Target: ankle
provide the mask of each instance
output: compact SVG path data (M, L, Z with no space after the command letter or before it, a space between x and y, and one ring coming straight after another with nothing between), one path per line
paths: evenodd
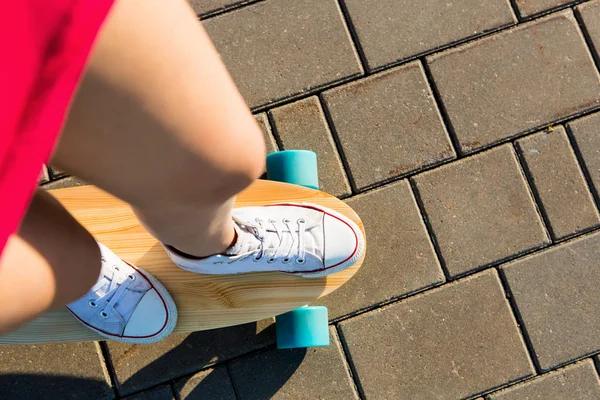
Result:
M237 240L238 236L237 232L233 228L233 237L225 247L221 246L222 250L214 252L207 253L203 252L197 252L195 251L191 252L183 251L176 247L168 244L164 244L167 249L172 252L182 257L190 259L203 259L218 254L225 254L228 250L234 246Z

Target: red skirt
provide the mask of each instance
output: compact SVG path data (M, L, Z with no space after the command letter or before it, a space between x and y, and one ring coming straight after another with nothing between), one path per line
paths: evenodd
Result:
M97 34L111 7L113 0L18 0L4 2L0 7L0 52L3 56L0 66L0 255L9 237L17 230L35 190L42 165L48 162L67 114L69 106L79 82L87 59Z

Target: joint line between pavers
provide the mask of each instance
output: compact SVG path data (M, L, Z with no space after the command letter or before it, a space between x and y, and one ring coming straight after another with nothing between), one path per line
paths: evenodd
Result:
M450 140L456 156L456 158L460 158L462 151L457 137L451 122L449 114L444 104L439 90L428 65L426 58L421 58L420 60L426 79L427 84L432 94L437 110L441 117L444 127L444 129Z
M337 131L330 112L325 101L324 101L322 97L322 92L317 97L320 106L324 117L326 122L327 127L330 133L336 148L339 157L342 163L343 169L351 189L352 195L359 193L356 182L349 165L347 158L343 149L339 135Z
M512 11L518 22L519 24L527 19L521 15L520 10L517 3L516 4L516 0L508 0L508 2L510 5Z
M522 16L519 22L529 22L541 18L545 17L553 13L562 11L568 9L572 9L579 4L583 3L590 0L575 0L565 4L561 4L557 6L535 13L529 16Z
M343 315L335 318L330 321L334 325L369 312L373 311L377 309L386 307L390 305L412 297L442 286L449 282L444 280L430 284L421 288L405 293L401 295L392 297L383 301L378 302Z
M238 2L231 5L221 7L215 10L208 11L201 14L196 14L200 21L221 15L225 14L232 11L238 10L247 6L266 1L267 0L243 0Z
M347 344L346 340L342 332L337 324L333 325L335 334L340 344L342 352L343 358L344 363L347 368L354 386L355 392L360 400L365 400L366 397L355 366L352 360Z
M231 361L229 361L225 363L225 367L231 383L236 399L240 399L241 398L239 390L236 383L234 379L234 377L231 371L230 364L231 366Z
M100 342L95 342L98 354L101 359L103 367L105 368L107 376L108 376L113 393L117 396L120 395L118 388L116 373L105 341Z
M440 267L444 275L446 282L452 281L453 279L447 268L446 263L444 259L432 226L429 219L427 214L421 197L416 184L412 179L408 180L411 191L411 193L419 211L421 219L424 224L438 261Z
M573 150L580 170L583 176L586 183L588 189L592 195L596 208L600 213L600 196L596 187L595 187L591 178L591 175L583 157L580 149L574 136L571 128L569 124L564 125L570 145Z
M496 267L500 280L501 285L504 291L505 297L509 305L519 331L519 333L524 343L528 354L529 360L533 366L535 371L535 375L539 375L543 372L538 359L536 356L533 344L527 332L527 328L524 322L508 283L508 281L502 269Z
M533 176L517 142L513 142L512 150L517 160L519 171L524 180L530 195L533 201L536 212L543 225L546 237L553 243L555 243L556 234L553 229L547 212L542 201L538 190L533 181Z
M597 51L595 47L592 39L583 20L582 16L578 9L573 8L573 13L576 20L578 28L584 40L589 55L593 61L597 74L600 73L600 59ZM597 79L600 79L600 76L597 75Z
M336 0L337 5L342 17L343 22L348 33L349 33L354 50L358 56L361 64L362 69L365 74L368 74L370 70L367 59L361 44L354 24L348 11L344 0Z

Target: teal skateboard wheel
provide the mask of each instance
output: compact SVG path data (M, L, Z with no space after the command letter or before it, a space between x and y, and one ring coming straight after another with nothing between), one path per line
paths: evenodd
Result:
M267 179L269 180L295 184L315 189L319 189L318 179L317 158L314 152L306 150L286 150L269 154L266 161L267 167Z
M276 317L276 336L278 349L303 348L329 345L328 312L326 307L320 306L305 306L280 315Z

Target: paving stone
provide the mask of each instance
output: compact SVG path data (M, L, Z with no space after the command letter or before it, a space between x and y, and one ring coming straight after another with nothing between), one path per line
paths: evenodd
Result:
M371 69L419 54L455 41L479 34L488 30L514 23L515 19L508 0L489 0L484 2L477 0L450 1L434 0L426 0L410 2L398 2L379 0L366 2L361 0L345 0L346 6L361 45Z
M79 178L72 176L66 176L68 177L61 178L57 180L53 180L49 182L42 185L43 189L50 190L64 188L82 186L88 185L89 184Z
M569 124L575 144L583 160L583 166L588 173L593 185L592 190L598 197L600 190L600 135L598 135L598 128L600 125L600 113L581 118Z
M51 165L50 167L49 165L49 170L51 179L54 180L58 178L66 176L67 174L66 172L56 167Z
M270 0L245 7L204 21L204 25L208 32L239 89L251 107L259 106L304 92L330 83L347 79L362 73L358 57L354 51L350 36L344 23L341 12L335 0L298 0L290 2L285 0Z
M350 198L347 202L360 216L365 226L368 247L365 260L359 272L345 285L316 303L326 305L329 310L329 318L334 319L389 299L400 296L443 282L444 276L408 183L403 180L365 194Z
M331 133L328 127L321 106L317 97L311 97L271 110L275 128L285 150L294 149L311 150L316 152L319 172L319 181L321 190L336 196L344 196L352 193Z
M597 54L600 50L600 1L590 1L576 7L576 8L582 19L584 23L586 29L592 41Z
M265 113L262 113L254 116L259 125L263 133L267 151L267 154L278 151L279 149L275 140L273 136L269 122L267 117Z
M217 11L221 11L236 5L242 4L247 2L250 0L187 0L190 5L195 12L199 15L203 15Z
M489 396L489 400L560 400L567 399L590 400L600 400L600 382L596 373L592 360L586 360L586 361L572 365L560 370L548 373L527 382L493 394Z
M473 157L467 158L416 176L414 179L447 269L452 276L459 275L506 258L538 247L549 241L533 200L520 169L517 159L510 145L503 145Z
M560 239L597 225L600 221L594 202L581 172L575 155L567 137L564 128L558 127L551 131L542 132L518 141L517 146L526 165L528 172L532 179L533 185L541 201L541 206L549 221L549 231L555 239Z
M596 233L560 245L514 262L502 267L523 322L525 330L531 341L536 356L542 369L549 370L557 366L600 350L600 297L598 293L600 282L600 235Z
M191 377L182 379L175 384L175 389L177 392L180 400L198 400L203 399L236 400L235 392L228 372L226 366L220 366L213 369L209 369L199 372Z
M334 328L330 328L330 346L319 348L284 350L278 350L274 349L232 362L230 366L231 375L238 392L240 400L253 399L292 399L296 400L309 399L349 399L358 399L344 357L340 344L334 332Z
M274 343L274 331L273 318L262 321L229 328L197 332L188 335L184 334L174 334L159 343L151 345L134 345L117 342L108 342L108 348L115 371L118 383L119 392L124 395L198 371L212 365L263 347Z
M125 400L175 400L172 389L169 385L163 385L137 394L132 396L126 397Z
M342 338L345 343L366 398L381 399L457 399L471 396L498 386L530 375L534 372L495 269L491 269L459 281L340 323Z
M468 152L591 108L600 105L600 79L576 21L569 10L535 21L429 57L428 62L462 151Z
M351 171L352 178L357 188L361 189L373 184L417 170L423 167L437 164L444 160L454 158L455 154L428 85L422 67L418 61L324 92L323 98L328 109Z
M573 0L515 0L519 10L520 15L529 17L534 14L545 11L547 10L574 2Z
M0 398L13 400L26 399L45 399L49 400L78 399L114 399L114 394L106 368L100 358L98 345L92 342L82 343L54 344L50 345L20 345L0 346Z

